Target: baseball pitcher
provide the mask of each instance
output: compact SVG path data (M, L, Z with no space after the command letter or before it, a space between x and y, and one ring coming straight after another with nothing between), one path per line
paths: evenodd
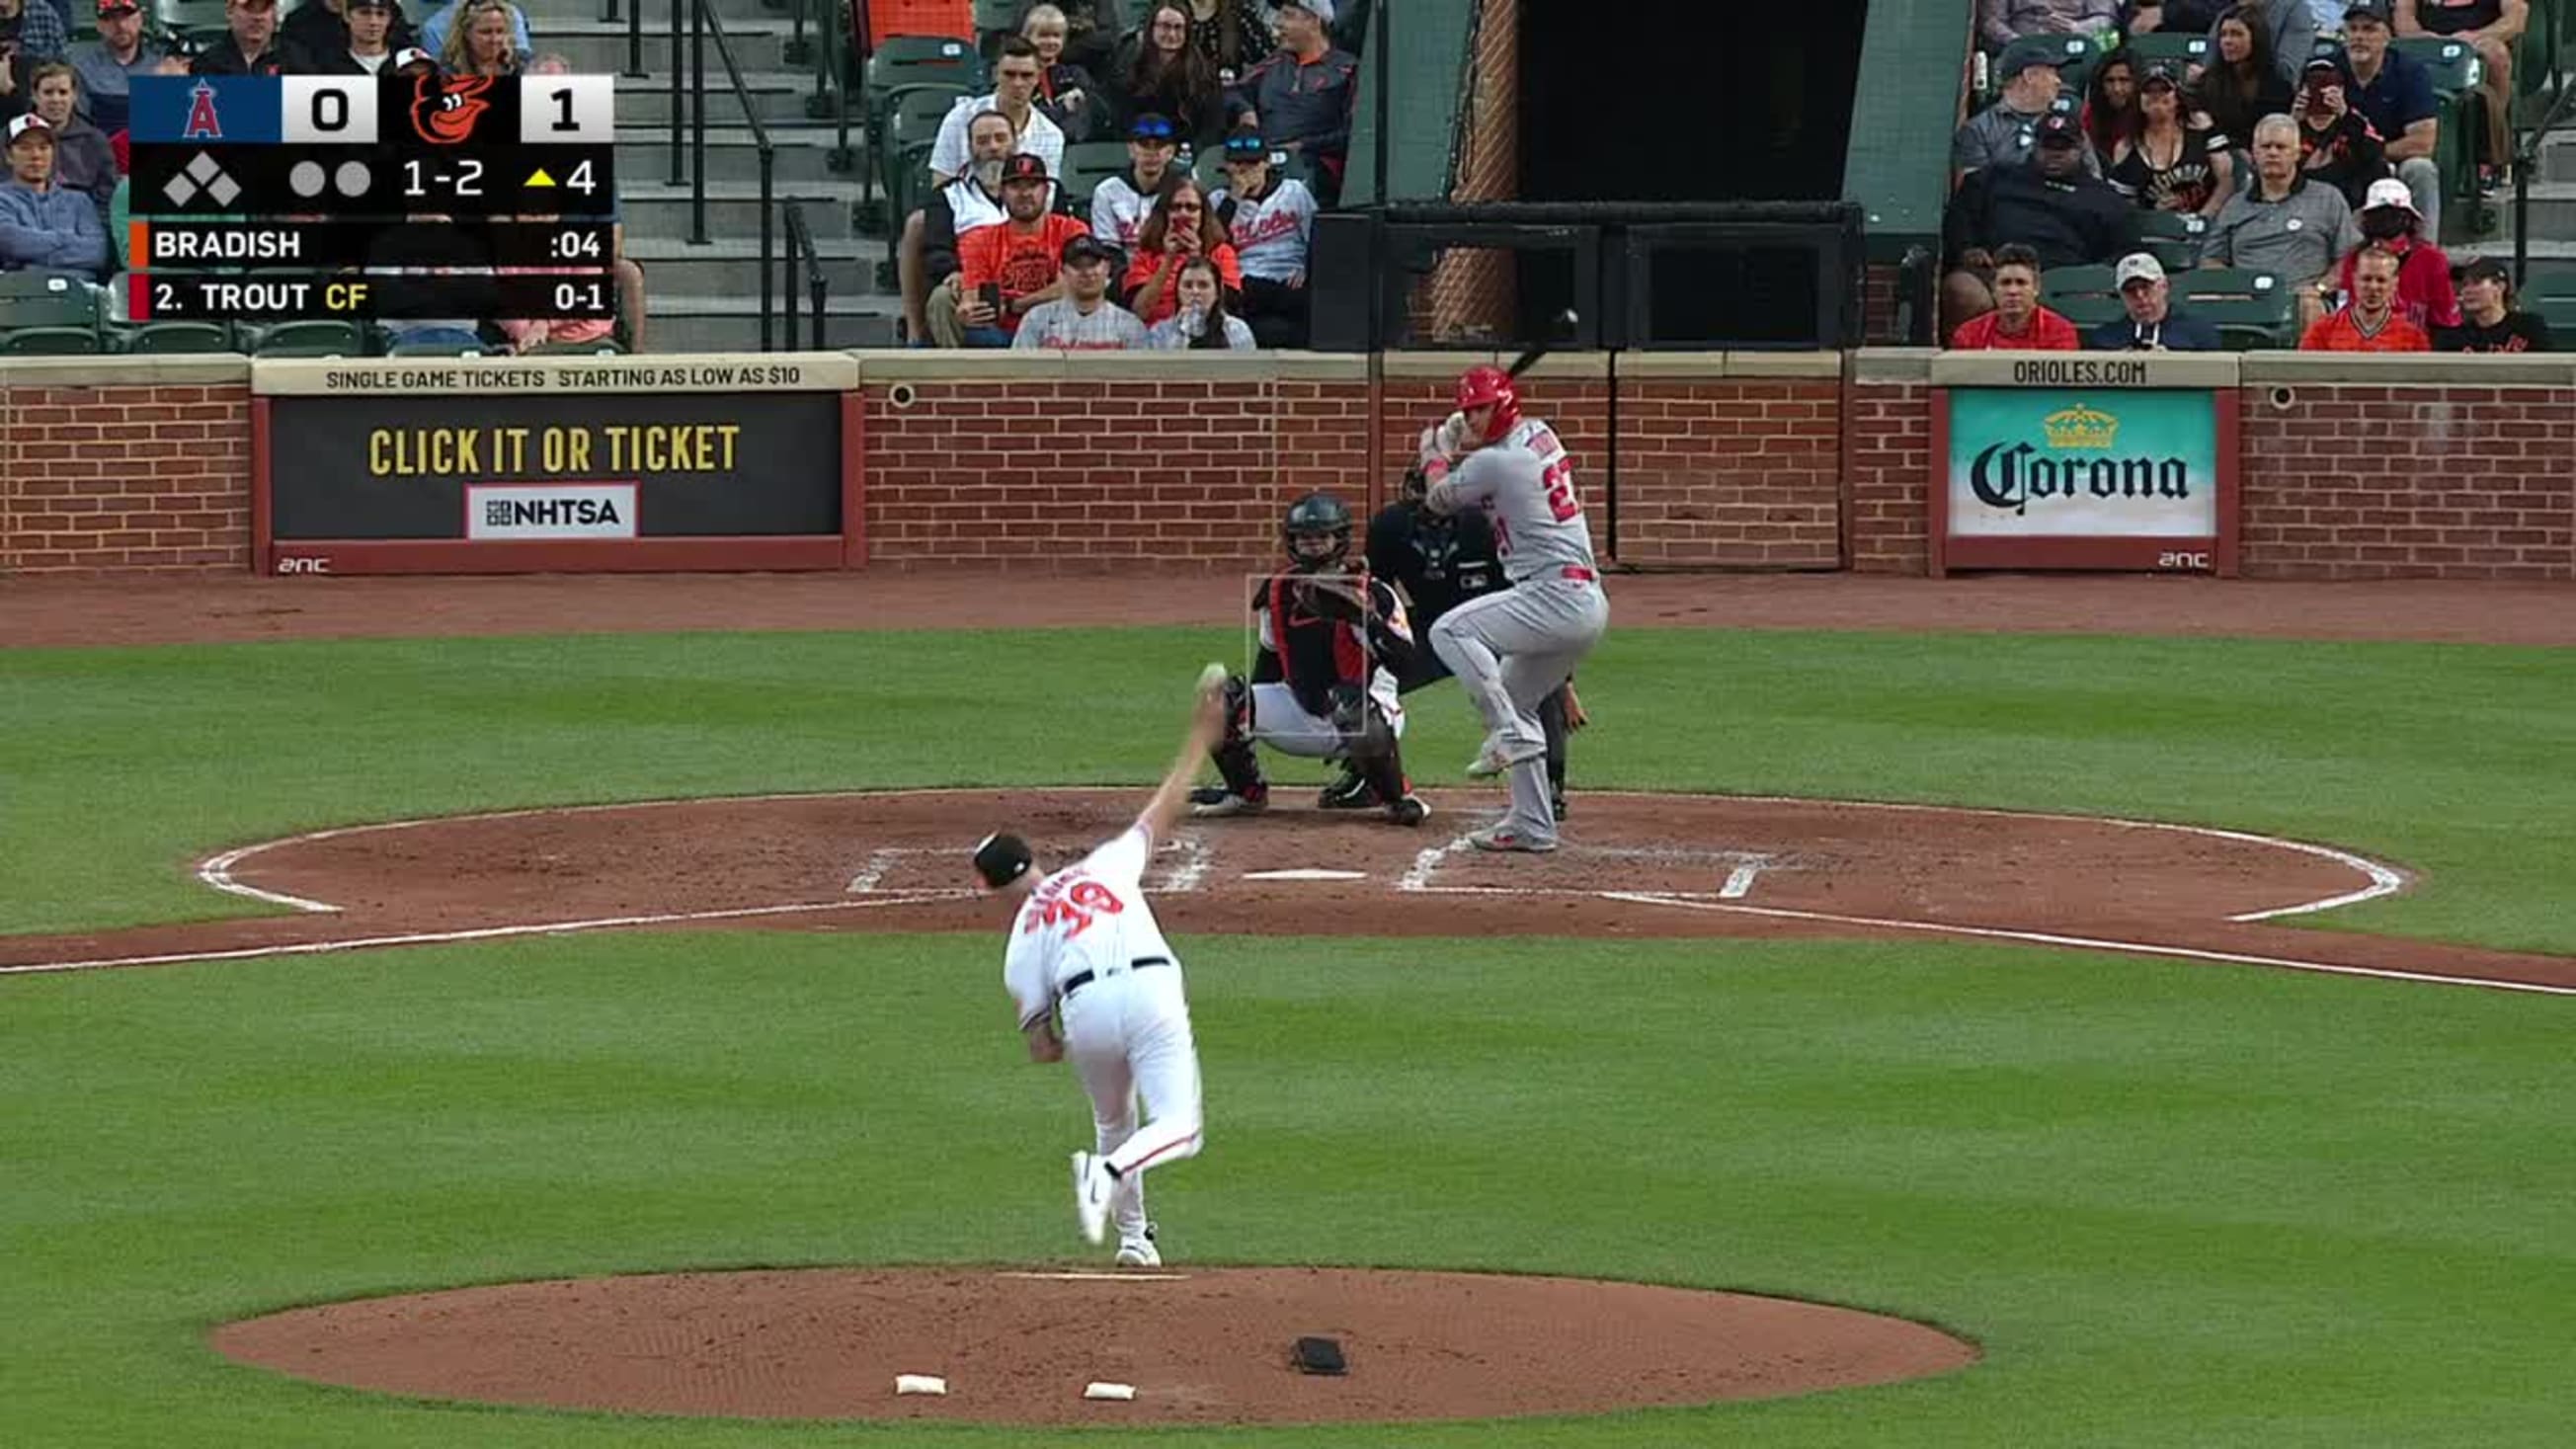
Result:
M1257 742L1298 758L1341 759L1369 786L1391 822L1418 827L1430 814L1428 805L1413 793L1399 757L1404 721L1397 678L1418 653L1401 601L1389 586L1363 572L1342 571L1351 543L1352 519L1347 507L1327 492L1298 499L1282 522L1290 570L1262 581L1250 602L1257 620L1258 646L1253 678L1226 680L1227 720L1213 757L1224 783L1193 795L1193 814L1219 818L1266 810L1270 789L1252 748Z
M1500 367L1480 366L1463 373L1456 388L1457 411L1422 434L1421 465L1430 484L1423 503L1431 513L1447 515L1478 507L1490 520L1509 588L1458 604L1429 631L1432 647L1473 698L1489 732L1469 774L1510 776L1511 808L1501 821L1468 837L1483 850L1545 852L1557 846L1557 824L1543 763L1548 746L1535 710L1564 683L1607 630L1608 608L1565 446L1545 421L1521 416L1514 379Z
M1132 826L1070 867L1039 878L1027 843L1015 834L996 833L980 842L973 854L974 869L989 892L1016 903L1003 972L1032 1061L1069 1060L1092 1104L1096 1149L1070 1155L1077 1219L1087 1240L1100 1244L1111 1221L1118 1227L1117 1265L1150 1268L1161 1261L1144 1205L1143 1176L1149 1168L1196 1155L1202 1140L1201 1079L1181 969L1144 896L1141 879L1157 846L1178 820L1191 781L1223 728L1223 696L1213 689L1202 691L1179 756Z

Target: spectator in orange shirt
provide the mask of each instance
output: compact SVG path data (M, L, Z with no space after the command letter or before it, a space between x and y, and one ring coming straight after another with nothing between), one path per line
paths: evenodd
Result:
M2040 271L2037 253L2028 246L2011 243L1997 249L1992 287L1996 309L1963 323L1954 333L1949 346L1959 350L2081 350L2081 340L2071 321L2038 303Z
M2356 220L2367 245L2392 253L2400 263L2396 308L2408 320L2427 331L2460 325L2460 306L2447 254L2422 234L2422 221L2406 183L2391 177L2372 182ZM2355 263L2363 249L2359 248L2344 257L2340 270L2340 289L2351 292Z
M965 347L1009 347L1026 312L1063 295L1061 255L1065 242L1090 230L1082 221L1048 210L1053 185L1044 160L1023 151L1005 159L1000 180L1005 220L962 234L958 242L962 297L955 310Z
M1137 237L1136 251L1121 284L1129 307L1148 327L1175 314L1179 305L1175 281L1181 265L1195 257L1205 257L1217 267L1230 312L1240 308L1243 283L1237 256L1207 200L1206 190L1185 173L1168 180Z
M2400 258L2385 248L2374 243L2360 251L2352 266L2352 296L2348 305L2312 324L2301 339L2300 350L2350 352L2430 352L2430 335L2396 309Z

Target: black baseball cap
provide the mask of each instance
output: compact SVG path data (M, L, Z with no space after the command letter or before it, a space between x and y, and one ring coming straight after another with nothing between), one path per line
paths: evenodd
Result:
M2058 145L2073 146L2081 144L2084 138L2076 117L2065 110L2053 110L2036 123L2036 143L2042 146Z
M2391 0L2349 0L2344 13L2347 20L2357 17L2370 19L2385 27L2393 25Z
M2180 89L2181 77L2176 68L2168 62L2158 61L2146 66L2138 81L2140 89L2161 85L2169 88Z
M391 11L398 11L399 7L395 0L345 0L344 8L349 11L372 9Z
M1129 129L1129 139L1178 143L1177 131L1171 119L1159 113L1147 112L1134 116Z
M2490 281L2511 285L2511 270L2501 259L2491 256L2480 256L2471 259L2456 269L2456 279L2461 282L2472 281Z
M1033 181L1044 183L1051 179L1043 158L1030 153L1015 153L1004 160L1000 180L1003 185L1014 181Z
M1264 138L1255 131L1242 131L1228 136L1224 143L1224 152L1226 160L1268 160L1269 148Z
M2348 56L2341 45L2332 41L2321 41L2314 46L2303 68L2303 73L2319 71L2331 71L2340 76L2348 74Z
M1033 864L1033 855L1027 843L1017 835L1005 832L988 835L975 849L972 860L979 877L990 887L998 888L1014 881L1029 871Z
M1117 247L1104 241L1093 234L1086 232L1069 237L1060 250L1060 263L1067 266L1094 261L1106 261L1115 265L1121 258L1121 253Z

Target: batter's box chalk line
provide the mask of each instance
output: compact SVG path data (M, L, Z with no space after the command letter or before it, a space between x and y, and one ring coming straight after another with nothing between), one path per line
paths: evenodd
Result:
M1194 833L1183 831L1161 846L1157 858L1166 862L1160 879L1148 881L1148 889L1160 893L1189 893L1198 891L1213 859L1208 845ZM952 862L955 850L930 847L887 847L871 850L845 886L844 895L920 894L923 887L889 887L884 884L887 874L906 862L928 856Z
M1762 852L1659 846L1620 847L1564 844L1557 853L1561 857L1708 867L1717 887L1713 893L1670 891L1659 894L1733 900L1749 895L1760 876L1767 870L1788 868L1781 857ZM1528 889L1448 886L1438 883L1438 874L1455 853L1474 849L1464 834L1444 844L1423 849L1397 884L1397 890L1412 893L1471 893L1534 894L1559 892ZM1575 890L1569 893L1608 896L1607 891Z

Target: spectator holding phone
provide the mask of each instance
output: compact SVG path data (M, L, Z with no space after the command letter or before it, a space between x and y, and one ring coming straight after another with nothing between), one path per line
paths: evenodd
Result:
M1026 313L1065 294L1060 270L1065 243L1089 231L1083 222L1048 209L1053 183L1044 160L1023 151L1007 157L1000 176L1005 220L960 235L960 299L951 315L960 331L954 340L938 335L940 345L993 348L1010 346ZM934 308L929 319L936 335L941 325L942 311Z
M2360 209L2372 184L2390 174L2384 143L2366 116L2351 105L2352 75L2340 44L2320 43L2304 69L2297 110L2303 170L2310 180L2334 186L2356 210Z
M1213 264L1228 295L1240 295L1242 279L1237 256L1216 219L1206 193L1192 177L1176 176L1162 191L1155 208L1138 235L1137 250L1122 285L1130 298L1130 309L1149 326L1174 315L1179 308L1176 284L1178 269L1192 258L1205 258Z

